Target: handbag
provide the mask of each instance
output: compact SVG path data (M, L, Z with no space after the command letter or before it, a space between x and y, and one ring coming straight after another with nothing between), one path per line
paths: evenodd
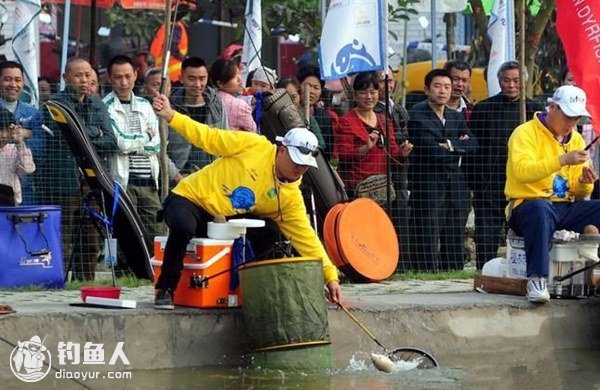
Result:
M0 288L21 287L35 285L42 285L47 288L64 288L62 243L61 236L61 209L57 206L24 206L22 207L0 207L0 260Z
M359 198L368 198L372 199L380 205L385 205L387 202L387 197L388 189L387 191L388 177L384 173L379 175L372 175L361 181L357 185L355 189L356 197ZM394 187L391 180L389 184L390 192L390 200L392 201L396 199L396 195Z

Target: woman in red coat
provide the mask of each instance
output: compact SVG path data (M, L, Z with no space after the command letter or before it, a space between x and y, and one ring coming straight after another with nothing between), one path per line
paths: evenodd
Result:
M385 143L389 133L390 154L395 159L394 163L404 163L405 157L409 155L412 149L412 144L406 140L402 140L398 146L394 132L393 121L388 119L388 132L384 131L385 127L385 119L384 114L375 114L374 109L379 99L378 95L379 83L375 72L366 72L357 74L353 83L353 95L356 106L341 117L335 137L335 147L340 163L340 174L349 190L349 194L354 195L354 190L359 182L373 175L385 175L387 170Z

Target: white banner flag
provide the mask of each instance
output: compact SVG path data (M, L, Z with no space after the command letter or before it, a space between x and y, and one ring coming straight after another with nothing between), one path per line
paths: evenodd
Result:
M488 24L488 35L492 42L488 67L487 70L487 76L488 96L497 95L500 91L497 74L499 68L505 61L515 60L515 44L514 39L515 35L514 22L514 4L513 0L495 0L493 5Z
M257 68L261 65L262 33L261 0L247 0L245 14L245 29L243 45L243 50L241 62L243 66L242 76L243 84L245 85L247 79L248 73Z
M30 95L30 104L37 106L39 98L37 79L38 79L39 45L39 38L35 28L35 22L37 22L37 17L41 10L40 0L16 0L14 18L14 25L12 41L12 45L13 53L16 59L24 68L25 72L24 76L25 80L26 90Z
M329 6L323 28L320 43L320 55L321 77L325 80L336 80L344 77L349 73L370 71L384 69L387 65L387 0L332 0Z

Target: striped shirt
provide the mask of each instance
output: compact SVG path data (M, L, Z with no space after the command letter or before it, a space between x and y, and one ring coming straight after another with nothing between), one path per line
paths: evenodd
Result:
M148 156L135 153L129 155L129 160L130 164L129 169L129 173L130 181L134 182L134 183L141 179L148 182L148 185L152 185L152 177L151 164ZM141 124L138 115L131 110L131 101L121 101L122 106L126 114L129 132L140 134L142 133Z

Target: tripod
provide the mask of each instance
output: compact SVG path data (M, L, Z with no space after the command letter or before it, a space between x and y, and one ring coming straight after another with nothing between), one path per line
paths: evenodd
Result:
M98 251L99 239L104 239L103 230L90 211L92 208L92 203L97 203L103 194L98 190L90 190L82 183L80 186L80 197L79 201L84 203L77 210L73 208L72 212L74 216L74 224L72 228L76 226L75 234L71 238L71 252L65 274L65 282L68 282L69 272L72 272L72 280L95 280L95 268L97 260L97 255L92 254ZM86 247L84 251L83 238L87 238ZM76 265L76 260L80 261Z

